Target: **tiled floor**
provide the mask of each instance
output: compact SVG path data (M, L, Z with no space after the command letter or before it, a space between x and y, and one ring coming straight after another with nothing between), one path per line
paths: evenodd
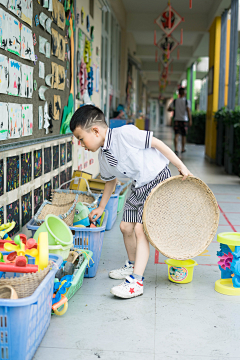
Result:
M84 279L83 286L70 301L67 313L62 317L52 317L50 326L34 358L36 360L51 360L55 358L59 360L93 360L97 359L112 360L134 359L139 360L158 360L163 359L176 360L213 360L240 359L240 297L231 297L222 295L214 291L214 282L220 278L220 272L216 264L218 260L216 253L219 247L215 237L204 257L199 255L196 259L199 265L195 268L193 281L185 285L175 284L168 281L167 276L167 267L164 263L165 258L161 254L155 258L155 250L151 248L150 257L145 274L145 288L143 296L129 300L123 300L113 297L109 292L111 287L119 282L108 277L108 273L111 269L121 267L126 259L126 254L119 228L121 217L120 213L112 230L105 233L103 248L99 268L95 278ZM187 152L181 158L194 175L199 177L209 185L218 200L221 211L218 233L228 231L240 231L240 177L226 175L221 168L207 162L204 158L204 146L187 145ZM164 128L154 134L172 147L172 134L170 128ZM176 170L171 165L172 175L178 174ZM156 258L158 264L154 264Z

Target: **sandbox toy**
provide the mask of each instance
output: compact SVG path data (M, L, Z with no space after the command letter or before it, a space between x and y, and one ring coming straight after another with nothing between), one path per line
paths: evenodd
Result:
M168 276L169 280L175 283L189 283L192 281L194 268L197 264L198 265L196 261L194 260L180 260L168 259L164 261L168 266Z

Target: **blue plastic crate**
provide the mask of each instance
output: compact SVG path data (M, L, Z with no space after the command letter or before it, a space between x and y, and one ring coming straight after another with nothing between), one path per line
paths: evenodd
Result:
M121 193L122 186L116 186L116 189L114 194L112 194L105 208L108 212L108 219L106 227L106 230L111 230L115 222L117 217L117 213L119 197L120 191ZM98 205L99 205L102 198L102 196L101 194L98 201Z
M47 330L50 323L54 280L57 268L53 267L32 295L28 297L16 300L0 299L0 320L1 344L0 359L19 360L31 360L40 344ZM49 255L50 260L53 260L59 268L63 260L61 257L56 255ZM34 259L29 257L29 263L34 263ZM8 276L14 276L14 273L7 273Z
M123 126L127 124L127 120L121 119L110 119L109 122L109 126L111 129L116 128Z
M84 277L94 277L96 274L100 260L103 242L104 234L106 227L108 219L108 211L105 210L105 215L102 226L95 228L91 228L69 227L73 234L73 245L77 248L89 250L93 252L93 259L94 263L91 267L87 267L85 273ZM27 224L27 228L32 231L32 237L33 237L39 226L37 226L33 219ZM89 264L91 265L92 263L90 260Z

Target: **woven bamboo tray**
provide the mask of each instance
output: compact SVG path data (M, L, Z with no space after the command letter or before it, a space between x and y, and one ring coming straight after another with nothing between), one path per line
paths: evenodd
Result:
M165 180L152 190L144 205L143 218L144 231L150 243L160 252L166 257L179 260L191 259L197 256L207 248L215 236L218 227L219 219L219 208L215 196L206 184L201 180L195 177L188 177L184 182L181 175Z

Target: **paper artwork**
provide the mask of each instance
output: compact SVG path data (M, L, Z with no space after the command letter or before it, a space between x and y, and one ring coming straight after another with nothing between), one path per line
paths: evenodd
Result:
M33 9L33 5L32 0L23 0L22 2L21 0L22 8L21 19L32 27Z
M21 4L21 0L8 0L8 10L9 10L15 14L19 17L21 17L21 12L22 8Z
M59 175L57 175L53 177L53 189L58 189L59 187Z
M45 77L45 81L46 85L50 86L51 88L52 82L52 76L54 75L50 74Z
M8 14L8 41L7 50L19 56L20 56L21 37L20 34L20 22L12 16L13 15Z
M57 57L58 57L59 49L59 36L58 32L54 29L52 29L52 55L56 56Z
M0 103L0 112L1 116L0 121L0 140L6 140L8 137L8 104L6 103Z
M8 105L8 113L9 113L8 117L9 121L8 128L9 135L8 138L10 139L14 138L18 138L21 136L22 130L22 123L21 110L21 106L20 104L10 103Z
M38 91L40 99L46 101L45 95L45 91L49 88L45 86L40 86L39 90Z
M8 3L8 0L0 0L0 4L1 4L6 7L7 7Z
M34 47L33 42L33 37L32 32L29 28L22 24L21 29L21 56L22 58L34 61L35 59Z
M45 55L45 44L47 43L47 39L46 39L41 36L39 36L39 52Z
M21 154L21 185L23 185L31 181L32 179L32 153L30 152L26 152L28 153Z
M8 58L5 56L1 54L0 55L0 93L7 94L8 86L8 76L9 78L8 69Z
M42 129L43 123L43 107L41 106L39 106L39 113L38 111L39 119L39 129Z
M31 219L32 217L32 191L30 191L30 192L22 196L22 226L26 225Z
M58 89L58 64L57 64L53 62L52 63L52 76L53 74L52 81L52 85L51 87L55 89Z
M50 172L52 167L51 165L52 163L52 156L51 147L46 147L48 148L44 148L44 174L46 174Z
M8 94L11 95L17 96L21 96L21 64L18 62L12 59L9 59L9 85Z
M0 46L5 50L7 50L8 38L8 15L1 7L0 10Z
M62 3L58 2L58 16L57 23L58 27L60 27L63 31L65 28L65 12L64 7Z
M48 11L52 12L53 11L53 7L52 0L49 0L49 4Z
M60 120L61 104L61 99L60 95L54 95L54 120Z
M59 9L58 6L59 1L57 0L52 0L52 19L55 24L58 24Z
M63 66L59 65L58 66L58 90L64 90L65 88L65 68Z
M19 187L19 156L13 156L7 158L7 192L11 191Z
M22 92L21 93L21 97L32 98L33 90L33 67L28 66L28 65L23 64L21 65L22 75L22 81L21 88Z
M65 41L63 36L59 34L58 43L59 50L58 53L58 58L62 61L66 60L65 59Z
M60 145L60 166L61 166L65 165L66 157L66 147L65 143L61 144Z
M57 169L58 167L59 169L59 145L55 145L54 147L53 145L53 170Z
M34 150L34 179L35 179L41 176L42 174L42 149L37 149L39 150Z
M34 214L36 214L36 213L40 207L43 201L43 191L41 185L40 187L34 190Z
M43 0L43 6L44 8L48 8L49 4L48 5L48 0Z
M7 205L6 204L7 214L7 222L10 222L14 221L15 222L15 226L12 231L8 233L9 237L11 237L12 238L15 234L19 232L20 228L19 222L20 224L19 215L19 200L17 200L15 201Z
M49 17L46 21L46 30L49 34L53 34L52 33L51 27L52 21Z
M43 78L45 78L45 64L43 62L39 61L39 78L45 79Z
M44 107L44 129L46 130L46 134L50 133L49 132L49 127L50 125L49 120L51 120L51 119L48 112L48 105L46 100Z
M44 199L48 200L49 202L51 198L51 196L52 186L51 181L50 179L50 181L44 184Z
M45 48L46 52L45 50L45 56L48 58L50 58L51 50L51 46L49 42L46 42Z
M42 27L45 29L46 27L45 23L48 18L48 17L45 13L41 12L39 16L39 21Z
M22 136L28 136L32 135L33 127L33 105L31 104L23 104L22 107Z

